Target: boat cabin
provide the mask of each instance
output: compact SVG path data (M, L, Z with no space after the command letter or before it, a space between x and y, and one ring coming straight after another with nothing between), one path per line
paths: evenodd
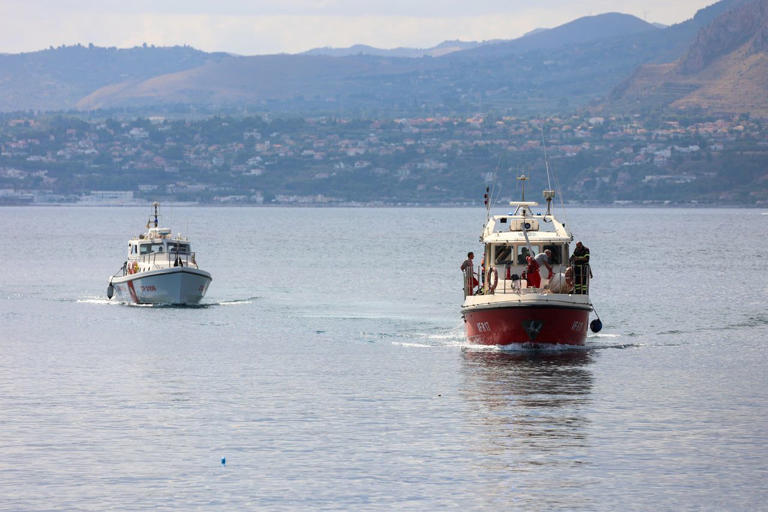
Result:
M481 238L484 248L483 258L477 273L480 278L480 288L484 294L540 292L544 289L561 294L561 280L565 287L565 278L569 263L569 245L573 237L551 213L534 213L531 208L539 204L535 202L518 201L509 203L517 208L511 214L489 216ZM540 288L529 289L525 274L527 267L527 256L535 256L547 250L551 251L550 264L554 275L551 283L546 267L540 269L541 281ZM470 286L465 286L465 292L469 292Z
M148 271L177 266L189 266L196 268L195 256L192 250L188 239L178 234L174 237L169 228L163 228L153 227L143 234L129 241L127 264L127 272Z

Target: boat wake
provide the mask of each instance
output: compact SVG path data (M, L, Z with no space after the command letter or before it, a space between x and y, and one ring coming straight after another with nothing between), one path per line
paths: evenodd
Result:
M419 331L402 333L397 337L406 339L401 341L399 340L391 342L394 345L416 348L451 348L460 347L465 343L466 339L464 333L463 327L460 326L452 328L435 328L427 332Z
M618 338L622 336L620 334L608 333L597 333L595 334L588 334L588 339L599 338Z
M620 349L640 348L644 346L643 344L629 343L618 344L614 343L608 344L592 343L588 341L585 346L588 350L593 351L611 349Z
M408 331L396 334L388 333L380 333L375 337L379 340L386 338L395 338L390 342L394 345L410 348L445 348L458 349L464 352L506 353L550 353L587 352L598 350L636 348L642 345L635 343L616 343L617 338L622 338L622 334L609 333L590 334L584 346L578 346L562 344L558 345L546 345L530 344L501 346L497 345L474 344L467 340L463 325L458 325L452 328L438 327L427 331L421 330ZM373 336L373 333L362 333L368 336Z
M687 329L683 329L661 330L646 335L659 337L670 336L690 335L694 334L707 333L726 331L733 331L748 328L756 328L768 325L768 314L752 314L728 323L724 323L717 325L705 325ZM626 334L627 337L636 337L645 336L646 334L631 332Z
M426 344L422 343L408 342L394 342L391 344L404 347L415 348L434 348L434 345Z
M237 299L225 300L214 302L203 302L196 304L139 304L100 297L88 297L76 300L77 303L114 306L112 305L117 305L138 308L171 309L204 309L221 306L235 306L252 304L260 298L254 296L243 299Z
M721 326L713 327L707 330L728 330L757 327L768 325L768 315L764 314L759 314L757 315L751 315L738 322Z
M584 345L578 346L562 344L554 345L546 345L528 344L503 346L485 345L466 343L462 346L462 350L466 352L483 352L513 354L559 354L582 353L592 353L601 350L638 348L642 345L629 343L621 344L612 343L610 344L587 341Z
M462 346L463 351L480 352L517 353L548 353L583 352L591 350L589 345L578 346L562 344L553 345L547 344L545 345L532 343L528 344L496 345L488 345L474 344L467 342Z
M253 303L259 299L259 297L253 296L254 297L249 297L245 299L236 299L212 303L212 305L227 306L247 305Z
M123 303L104 298L85 298L83 299L77 299L76 302L79 303L91 304L106 305L119 305Z

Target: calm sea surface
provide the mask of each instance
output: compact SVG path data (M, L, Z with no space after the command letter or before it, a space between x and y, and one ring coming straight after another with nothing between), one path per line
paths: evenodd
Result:
M478 251L483 209L397 209L165 208L164 223L191 237L200 265L215 277L201 308L127 306L105 300L107 278L123 263L128 238L141 232L150 208L7 208L0 208L0 510L768 510L768 217L755 210L615 209L569 209L565 221L592 251L594 273L592 297L605 327L599 336L590 335L586 349L559 353L505 353L466 345L460 316L461 274L458 268L468 250Z

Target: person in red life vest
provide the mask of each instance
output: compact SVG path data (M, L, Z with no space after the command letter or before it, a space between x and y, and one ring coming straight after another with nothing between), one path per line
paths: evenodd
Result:
M467 253L467 258L460 267L461 271L465 273L467 285L471 282L470 290L472 290L478 285L478 281L475 276L473 259L475 254L472 252Z
M530 256L526 256L527 265L526 272L528 287L540 288L541 283L541 278L539 272L539 265L536 261L536 259Z

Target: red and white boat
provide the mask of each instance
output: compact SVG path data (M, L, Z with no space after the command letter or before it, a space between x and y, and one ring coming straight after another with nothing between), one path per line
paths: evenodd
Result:
M552 213L553 190L544 190L547 207L546 213L534 213L535 202L524 201L524 185L527 177L523 176L523 200L510 203L515 211L506 215L491 215L486 193L487 221L480 239L484 245L483 264L472 271L466 270L464 274L464 301L461 309L469 343L526 348L539 348L583 345L586 339L590 313L593 309L589 296L589 268L588 263L575 270L580 282L574 284L574 268L569 263L569 246L574 237ZM546 251L551 250L550 264L553 274L549 279L549 270L542 266L540 287L530 287L526 273L527 257ZM480 276L480 286L475 288L476 276Z
M154 202L154 220L150 217L146 232L129 241L127 259L120 270L110 278L107 293L108 298L112 299L113 295L119 300L142 304L168 304L191 305L198 304L205 294L212 279L211 274L199 268L188 239L179 235L173 236L171 229L158 226L158 203Z

